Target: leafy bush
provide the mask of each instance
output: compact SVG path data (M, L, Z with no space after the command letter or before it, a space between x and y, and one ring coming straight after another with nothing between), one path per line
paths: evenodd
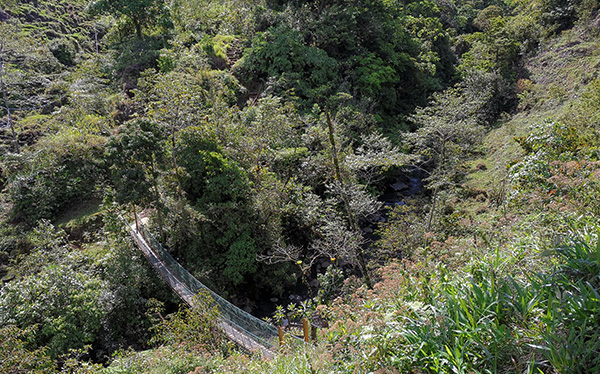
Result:
M280 86L282 91L294 90L295 95L303 99L307 99L313 102L325 97L336 86L338 64L335 60L328 56L326 52L316 47L304 45L301 34L285 26L278 26L258 35L252 42L252 47L245 52L241 64L248 77L271 79L275 82L275 87Z
M94 15L103 14L108 14L112 15L116 18L120 17L133 24L137 38L141 39L143 30L155 26L159 26L167 29L173 26L172 24L170 10L163 0L126 1L104 0L99 0L88 3L88 11Z
M216 369L220 367L220 360L215 357L205 357L170 346L163 346L156 349L148 351L136 352L132 349L116 352L115 359L109 367L104 369L105 373L126 374L136 374L141 372L151 374L187 374L193 372L198 368L209 368Z
M54 364L48 355L47 357L45 348L34 350L28 349L27 345L29 337L34 327L30 327L26 329L20 329L14 326L0 326L0 341L3 341L0 345L0 370L4 373L21 373L42 374L54 372Z
M155 322L151 329L155 333L150 343L167 344L181 347L186 350L197 354L204 353L214 353L219 352L224 355L228 354L232 346L219 326L220 314L210 295L206 292L196 295L193 301L194 307L190 308L184 305L181 306L179 311L163 318L164 310L158 305L151 306L150 313Z
M257 244L261 239L257 239L259 233L250 204L249 196L250 186L246 173L234 162L225 158L213 141L204 138L197 128L189 128L180 132L175 155L182 169L181 186L187 195L191 205L202 218L185 224L197 225L191 233L182 233L181 237L174 237L173 247L178 249L187 259L188 264L206 269L218 269L222 283L240 284L246 275L256 272L255 256L258 250ZM202 236L196 237L195 232L201 232Z
M171 9L173 13L173 21L176 27L181 30L181 33L189 32L200 35L204 34L214 36L218 34L237 35L252 35L255 31L255 19L259 13L261 16L261 10L268 12L264 7L264 1L254 1L253 6L249 6L245 0L228 0L224 1L216 0L178 0L171 3Z
M515 190L513 197L517 201L528 201L558 211L570 210L596 214L595 193L600 175L600 166L597 161L579 160L583 156L594 151L596 145L573 126L565 125L559 122L548 121L536 125L528 136L516 139L526 153L522 160L513 164L510 171Z
M50 135L42 139L29 152L12 156L6 161L10 180L9 191L14 205L12 211L13 217L23 220L31 225L41 218L49 219L64 211L75 201L81 201L91 197L97 192L99 186L105 182L106 172L102 158L102 147L105 141L105 137L83 133L77 130L66 129L55 135Z
M106 315L106 310L103 300L110 295L104 294L105 283L91 274L73 268L73 264L63 264L47 264L40 271L25 277L17 281L13 281L2 289L0 293L0 326L14 325L24 328L28 326L33 326L33 343L35 348L47 347L49 355L55 358L59 355L66 353L72 348L82 348L86 345L94 342L101 327L103 319Z
M567 236L572 237L562 245L543 253L553 257L555 264L548 272L532 273L507 264L522 262L507 251L470 260L458 273L452 271L452 260L420 258L414 262L393 263L381 269L382 278L371 293L362 288L343 300L338 299L328 308L318 307L335 322L322 335L329 345L334 361L351 362L362 370L379 370L395 368L402 372L421 370L425 372L491 373L515 370L519 372L585 372L598 367L598 295L600 264L597 225L586 227L579 225Z
M116 192L115 200L120 203L144 204L153 201L158 204L157 180L164 155L164 129L153 122L145 120L134 120L123 126L120 133L110 139L106 146L105 152L110 162L110 168L113 182Z

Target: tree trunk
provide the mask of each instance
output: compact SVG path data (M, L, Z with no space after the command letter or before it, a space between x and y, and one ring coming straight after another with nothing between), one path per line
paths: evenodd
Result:
M326 111L326 117L328 125L329 135L329 139L332 149L332 153L336 176L336 178L343 186L344 182L342 179L339 163L339 158L337 153L337 149L334 136L334 127L328 111ZM365 283L369 289L372 289L372 282L367 267L366 262L362 248L359 245L356 250L356 254L365 280ZM350 205L345 196L342 196L343 203L348 216L348 220L351 227L355 232L360 233L360 229L357 221L350 207Z
M156 178L155 165L155 157L156 156L152 155L151 166L152 181L152 185L154 190L154 198L156 205L158 220L160 235L162 242L165 243L164 220L163 220L161 203L160 202L160 195Z
M431 229L437 203L437 199L439 191L440 186L439 185L440 181L439 181L435 188L433 193L430 213L429 214L427 226L428 233ZM446 143L445 139L442 139L442 148L440 154L440 158L438 168L442 168L445 162Z
M133 18L132 20L134 24L135 29L137 38L141 40L143 37L141 24L138 18Z
M176 154L176 130L175 125L171 124L171 136L172 150L171 155L172 153L172 161L175 172L177 184L177 193L179 198L183 200L183 191L181 183L181 175L178 164Z
M364 277L365 283L369 289L372 289L372 283L367 267L366 262L362 248L359 245L356 250L356 254L358 258L360 267ZM360 229L357 221L351 209L348 201L347 201L345 197L343 199L346 211L347 211L349 221L352 228L355 232L360 234Z
M432 198L431 208L429 213L427 225L427 231L428 233L431 229L432 224L437 202L437 196L439 191L439 187L435 187Z
M329 135L329 139L332 149L332 153L335 171L336 175L336 179L341 182L342 182L341 174L339 164L339 160L337 152L337 149L334 136L334 127L328 111L326 111L326 117L328 125Z

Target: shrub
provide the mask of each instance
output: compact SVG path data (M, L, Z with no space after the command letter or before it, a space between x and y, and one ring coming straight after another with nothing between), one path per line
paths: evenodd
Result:
M269 78L281 86L282 91L293 90L297 96L314 102L324 96L334 88L337 81L337 75L338 63L323 50L313 46L305 46L299 33L285 26L278 26L259 34L252 42L252 47L245 52L241 65L249 76L265 79Z
M149 312L154 324L151 330L155 333L150 343L174 345L196 354L219 352L224 355L228 354L232 346L219 326L220 315L218 309L210 295L206 292L196 295L193 301L194 307L181 306L180 310L163 318L164 311L156 300L152 301Z
M27 344L29 337L34 327L30 327L23 330L11 325L0 327L0 365L0 371L4 373L15 373L48 374L54 372L54 364L46 352L45 348L34 350L28 349Z
M76 130L65 130L55 135L50 135L40 140L34 149L20 155L13 156L8 160L9 176L9 191L14 204L12 214L14 218L23 220L32 225L41 218L49 219L64 211L75 201L81 201L91 197L97 192L98 186L105 182L106 174L102 159L102 147L106 139L99 136L82 133Z
M182 169L181 184L198 218L189 222L179 221L175 225L191 225L195 228L190 232L172 238L172 247L177 248L186 259L187 264L207 270L218 271L219 280L226 284L240 284L246 275L256 272L256 256L261 238L249 197L250 183L246 174L236 163L226 158L219 150L215 143L202 137L202 133L192 127L181 132L175 151L178 162ZM198 237L197 232L203 233Z
M70 348L82 348L95 340L106 312L102 299L108 295L103 295L104 282L88 274L74 270L71 266L51 264L46 266L38 273L26 277L18 281L14 281L4 287L0 293L0 326L14 325L24 328L28 326L35 326L33 333L34 347L40 348L46 346L50 356L55 358L61 354L67 353Z

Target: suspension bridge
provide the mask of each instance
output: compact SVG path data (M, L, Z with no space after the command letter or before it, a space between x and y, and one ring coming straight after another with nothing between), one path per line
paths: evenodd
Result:
M208 293L211 297L220 314L219 326L229 339L248 352L260 352L264 357L271 358L275 355L275 347L273 343L277 341L279 334L278 329L274 326L251 315L232 304L211 290L199 281L176 261L167 251L148 231L144 224L136 216L136 221L133 225L127 224L128 231L138 247L155 270L179 297L191 307L195 307L194 303L195 297L198 293Z

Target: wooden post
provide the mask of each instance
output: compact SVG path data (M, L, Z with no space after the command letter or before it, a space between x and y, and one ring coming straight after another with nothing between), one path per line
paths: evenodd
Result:
M315 345L317 342L317 327L315 325L311 325L311 340Z
M309 341L309 323L307 318L303 318L302 320L304 337L304 341L308 343Z
M334 126L330 116L329 111L325 111L328 126L329 134L329 138L330 144L332 148L332 154L335 170L336 175L336 179L342 184L342 180L341 173L339 163L339 157L338 157L336 144L334 136Z
M279 343L280 347L282 347L284 342L284 335L283 328L280 326L278 326L278 331Z

